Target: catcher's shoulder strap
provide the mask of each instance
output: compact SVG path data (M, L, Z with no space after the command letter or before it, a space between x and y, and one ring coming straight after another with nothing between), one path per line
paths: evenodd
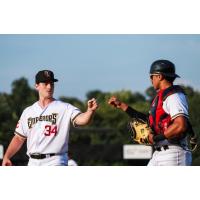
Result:
M171 118L170 115L165 112L163 108L163 103L167 97L173 94L178 93L183 93L185 94L183 89L180 86L176 85L172 85L172 86L164 90L159 91L153 101L151 106L149 119L151 128L156 132L160 129L158 126L158 124L162 124L162 121L165 119L166 122L169 123L171 122ZM162 132L161 130L158 132Z
M185 94L184 90L178 85L172 85L172 86L162 91L159 91L154 99L152 103L151 108L154 109L154 113L156 110L157 106L162 106L163 102L165 101L167 97L173 94L177 93L181 93Z
M178 85L172 85L172 86L163 91L162 95L162 99L163 101L169 96L176 93L181 93L185 94L185 92L183 88Z

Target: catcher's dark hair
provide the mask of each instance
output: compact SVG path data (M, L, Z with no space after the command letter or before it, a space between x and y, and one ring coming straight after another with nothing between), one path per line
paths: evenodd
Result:
M164 79L171 83L173 83L175 81L176 77L171 77L163 75Z

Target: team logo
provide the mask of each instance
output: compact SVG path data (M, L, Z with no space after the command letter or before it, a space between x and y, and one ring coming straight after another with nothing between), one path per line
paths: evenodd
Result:
M50 78L51 76L49 71L44 71L44 74L46 78Z
M33 127L33 125L41 121L51 122L53 126L54 125L55 125L57 121L57 119L58 113L53 113L50 115L41 115L38 117L31 118L33 117L28 118L27 122L28 124L29 129Z

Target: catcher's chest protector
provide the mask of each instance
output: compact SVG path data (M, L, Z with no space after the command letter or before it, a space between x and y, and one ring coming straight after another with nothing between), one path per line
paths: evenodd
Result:
M175 93L180 93L180 92L185 94L183 90L180 86L172 86L164 90L160 90L157 94L157 95L153 101L151 106L149 118L149 121L151 129L157 134L163 134L164 132L169 126L172 122L170 115L165 112L163 108L163 103L167 97Z

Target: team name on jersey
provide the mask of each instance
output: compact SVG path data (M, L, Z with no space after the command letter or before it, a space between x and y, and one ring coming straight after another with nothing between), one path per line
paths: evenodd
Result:
M38 117L32 118L33 117L28 118L28 123L27 121L29 129L33 127L33 125L40 121L43 121L52 122L52 124L56 124L58 113L53 113L50 115L46 115L42 116L42 115Z

